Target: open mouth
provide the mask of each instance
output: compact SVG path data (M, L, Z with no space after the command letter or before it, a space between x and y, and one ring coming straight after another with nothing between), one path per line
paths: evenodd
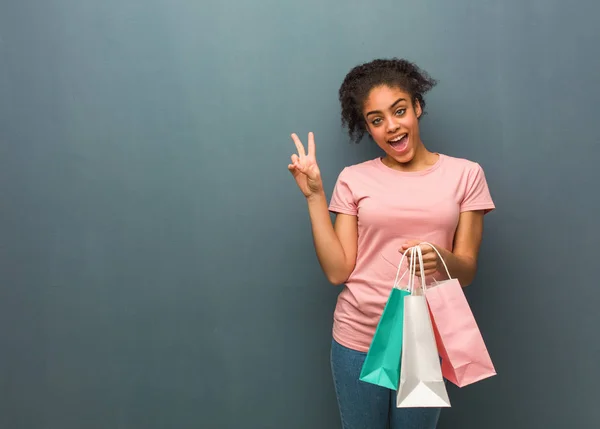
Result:
M401 152L405 150L408 146L408 134L404 133L391 140L388 141L388 142L392 148L396 151Z

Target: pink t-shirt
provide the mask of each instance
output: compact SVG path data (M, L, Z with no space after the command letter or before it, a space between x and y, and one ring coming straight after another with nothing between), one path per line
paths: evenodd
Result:
M414 172L403 172L389 168L378 158L344 168L338 177L329 206L331 212L358 216L358 248L356 265L339 296L334 314L333 336L336 341L349 348L366 352L369 347L381 314L391 291L402 255L399 250L406 241L413 239L425 241L451 250L460 213L466 211L483 210L487 213L495 208L482 168L475 162L440 154L437 162L425 170ZM405 276L401 284L406 284L409 276Z

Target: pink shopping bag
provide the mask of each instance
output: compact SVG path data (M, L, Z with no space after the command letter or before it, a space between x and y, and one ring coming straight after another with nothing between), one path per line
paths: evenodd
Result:
M430 246L435 250L442 261L448 275L449 280L444 281L428 286L425 293L430 313L439 354L442 359L442 373L445 378L457 386L462 387L496 375L495 369L463 290L458 280L452 278L444 261L435 247L428 243L422 243Z

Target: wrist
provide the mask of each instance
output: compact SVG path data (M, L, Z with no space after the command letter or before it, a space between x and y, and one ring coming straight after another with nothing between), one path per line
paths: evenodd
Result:
M319 190L321 191L311 193L310 195L306 197L306 199L309 204L312 203L326 199L325 196L325 194L323 190Z
M441 247L437 246L436 247L436 248L441 256L441 259L439 255L437 261L437 266L436 268L438 273L444 277L447 277L446 269L444 265L444 262L448 265L453 255L450 251Z

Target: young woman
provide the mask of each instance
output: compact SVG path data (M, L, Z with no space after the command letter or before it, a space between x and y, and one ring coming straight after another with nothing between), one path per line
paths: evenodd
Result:
M292 156L288 168L307 201L314 243L319 262L328 280L335 285L345 285L337 300L332 333L331 367L343 428L350 429L393 429L434 429L441 409L433 408L396 408L396 391L359 381L360 371L395 278L401 253L410 247L425 241L434 244L444 259L452 276L458 279L463 287L469 285L475 276L485 214L495 208L481 166L475 162L429 151L420 138L419 123L425 108L424 94L437 83L414 64L402 59L374 60L353 68L345 78L339 90L342 124L347 126L350 138L358 142L366 132L383 152L382 156L343 169L337 180L331 200L328 205L316 159L314 135L310 132L306 151L297 135L291 134L298 152ZM422 246L424 273L427 283L444 278L445 271L436 252L428 246ZM329 211L336 214L335 223L331 223Z

